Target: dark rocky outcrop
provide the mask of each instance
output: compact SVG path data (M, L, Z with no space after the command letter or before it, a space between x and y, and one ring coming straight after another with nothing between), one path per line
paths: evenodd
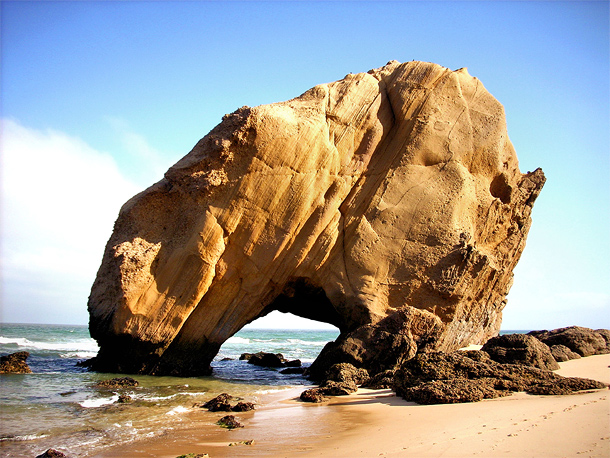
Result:
M96 388L115 389L131 387L135 387L139 386L139 382L131 377L121 377L119 378L114 378L98 382L95 386Z
M48 450L41 454L36 457L37 458L69 458L63 452L53 449L48 449Z
M280 353L274 354L274 353L260 352L254 353L242 353L239 359L248 361L249 364L265 367L278 368L284 367L291 368L296 368L301 367L302 364L300 360L288 360Z
M228 415L223 417L217 422L218 425L228 429L243 428L243 425L232 415Z
M238 412L245 412L255 410L255 404L251 402L247 402L239 401L235 406L231 407L231 411Z
M233 397L227 393L222 393L211 400L205 403L204 403L202 407L207 409L212 412L223 411L227 411L227 412L232 410L231 406L229 402Z
M132 402L132 400L131 396L123 394L121 394L116 402L119 403L128 403Z
M0 374L27 374L32 373L30 368L26 362L27 358L30 356L29 352L22 351L3 356L0 357Z
M435 347L444 327L440 319L432 313L409 306L405 306L390 314L375 324L367 324L339 337L336 341L328 343L308 370L312 380L317 381L323 380L329 368L336 364L343 363L348 363L358 368L365 368L372 374L394 369L403 362L413 357L417 351L424 352Z
M518 364L535 367L547 370L555 370L559 369L559 365L553 356L549 347L534 337L526 334L508 334L494 337L489 340L483 345L482 350L489 354L490 358L494 361L501 363Z
M251 355L247 360L249 364L265 367L285 367L286 360L283 355L279 353L277 354L263 352L259 352Z
M306 369L307 368L301 367L287 367L287 368L280 371L281 374L287 375L291 375L304 374Z
M544 330L540 331L533 331L527 334L535 337L550 347L554 345L563 345L581 356L587 356L610 353L608 346L608 338L610 338L610 331L606 330L602 330L596 331L592 329L578 326L571 326L548 331Z
M323 402L328 399L321 388L313 388L303 391L300 395L300 399L305 402L318 403Z
M340 81L319 85L290 101L251 108L246 106L228 115L159 181L124 204L117 219L89 297L90 333L101 347L92 369L109 372L179 375L205 375L223 343L250 322L275 310L331 324L341 329L341 336L324 350L311 372L319 380L331 365L345 361L374 373L393 369L423 348L452 351L470 343L482 343L498 332L515 265L520 258L531 223L532 207L546 180L541 170L521 174L514 149L508 138L503 107L465 68L454 71L428 62L392 62L366 73L350 74Z
M533 394L547 395L568 394L576 391L607 388L605 384L593 380L562 377L550 371L517 364L502 364L491 360L485 351L459 351L451 353L435 352L419 354L402 365L395 373L393 389L406 400L424 404L469 402L509 395L512 392L523 391Z

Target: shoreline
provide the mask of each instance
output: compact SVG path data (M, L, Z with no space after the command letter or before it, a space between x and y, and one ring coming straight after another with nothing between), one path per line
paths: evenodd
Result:
M188 416L189 426L182 430L176 430L154 438L146 438L93 455L89 458L157 457L172 458L189 453L207 453L212 458L245 457L322 457L345 458L382 456L387 458L410 457L481 457L510 456L531 457L610 456L610 394L607 389L562 396L538 396L517 393L507 397L462 404L420 405L400 399L390 390L361 389L349 396L334 397L326 403L311 404L298 401L298 396L308 386L301 386L270 394L262 399L262 404L253 412L235 414L245 427L230 431L213 424L226 413L195 412ZM610 385L610 355L597 355L560 363L559 375L595 379ZM233 442L254 440L254 445L228 445Z

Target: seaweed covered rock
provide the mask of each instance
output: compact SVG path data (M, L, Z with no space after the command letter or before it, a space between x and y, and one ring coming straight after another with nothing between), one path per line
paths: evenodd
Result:
M95 386L96 388L115 389L131 387L135 387L139 386L139 382L131 377L121 377L119 378L114 378L98 382Z
M559 369L559 365L553 356L549 347L534 337L526 334L507 334L494 337L487 341L483 346L481 350L489 354L490 358L495 361L501 363L519 364L549 370L555 370Z
M220 426L228 429L243 428L243 425L232 415L227 415L218 420L217 424Z
M395 373L393 389L406 400L424 404L469 402L509 395L510 392L523 391L533 394L547 395L568 394L576 391L607 388L605 384L594 380L562 377L550 371L517 364L503 364L492 361L484 351L460 351L451 353L435 352L419 354L402 365Z
M29 352L21 351L0 357L0 374L28 374L32 372L26 361L29 356L30 356Z

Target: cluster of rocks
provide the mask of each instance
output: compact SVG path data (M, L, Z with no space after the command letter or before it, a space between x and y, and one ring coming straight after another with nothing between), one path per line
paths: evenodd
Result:
M244 412L254 410L256 406L251 402L238 401L233 407L229 402L234 397L227 393L222 393L209 401L202 403L196 403L192 406L204 408L212 412L222 411L227 412L231 411L236 412Z
M604 329L593 330L588 328L576 326L572 326L549 331L545 330L537 331L533 331L527 334L536 338L548 346L552 354L556 361L561 362L587 356L610 353L610 330Z
M362 368L357 368L349 363L337 363L330 367L326 374L325 379L321 382L319 387L306 390L300 396L301 400L308 402L321 402L325 400L327 396L336 396L347 395L357 391L358 387L363 385L369 382L370 378L368 371Z
M29 352L22 351L3 356L0 357L0 374L6 374L10 373L17 374L25 374L32 373L31 369L26 362L27 358L30 356Z
M345 395L355 392L359 386L377 389L390 388L406 400L424 404L468 402L504 396L519 391L540 395L559 395L585 390L606 388L605 384L597 381L579 378L563 377L551 372L559 368L558 361L593 355L610 353L610 332L606 330L595 330L579 327L570 327L549 331L534 331L527 334L512 334L490 338L480 351L459 351L448 353L437 351L422 352L392 368L371 374L365 369L346 363L334 364L325 374L318 387L304 391L301 395L302 400L308 402L322 402L329 396Z

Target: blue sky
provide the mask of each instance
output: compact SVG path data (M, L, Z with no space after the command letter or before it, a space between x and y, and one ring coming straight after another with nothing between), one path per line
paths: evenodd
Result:
M549 179L534 208L532 228L504 314L503 329L551 328L576 324L595 328L610 327L610 127L609 2L596 2L439 2L111 2L1 1L1 72L2 298L1 319L8 322L87 323L86 300L121 203L157 180L225 115L244 105L254 106L293 98L315 85L381 66L391 59L431 61L453 69L467 67L505 107L509 134L517 152L522 173L541 166ZM262 323L267 326L286 325L273 317ZM296 319L289 324L298 327L307 325Z

